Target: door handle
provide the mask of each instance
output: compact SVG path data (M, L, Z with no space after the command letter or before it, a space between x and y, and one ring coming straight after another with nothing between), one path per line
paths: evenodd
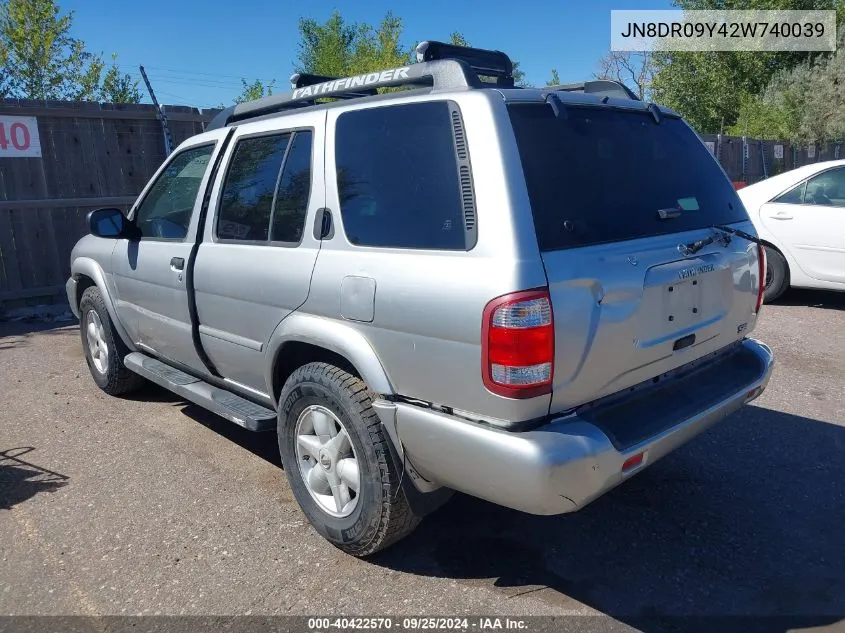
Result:
M173 257L170 261L170 266L172 270L177 271L182 271L184 268L184 258L180 257Z
M786 220L793 219L793 215L785 211L780 211L775 214L770 216L771 218L781 220Z

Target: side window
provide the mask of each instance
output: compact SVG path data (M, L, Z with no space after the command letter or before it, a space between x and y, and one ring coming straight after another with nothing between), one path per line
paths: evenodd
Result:
M337 182L343 225L349 241L356 245L425 249L465 250L466 244L461 194L449 106L446 102L421 103L371 108L344 113L338 119L336 127L336 156Z
M266 242L268 238L272 205L281 167L291 134L272 135L246 138L238 141L231 159L222 190L216 228L217 238L229 239Z
M297 243L301 241L311 186L312 133L308 131L297 131L294 136L284 166L276 196L275 206L272 212L272 221L271 240L290 243Z
M826 171L808 180L806 187L806 192L804 198L804 204L823 206L845 207L845 168L838 168Z
M788 204L802 204L807 183L805 182L796 186L774 199L773 202Z
M214 145L204 145L184 150L174 157L153 185L135 213L134 220L144 238L185 239L199 189L214 149Z

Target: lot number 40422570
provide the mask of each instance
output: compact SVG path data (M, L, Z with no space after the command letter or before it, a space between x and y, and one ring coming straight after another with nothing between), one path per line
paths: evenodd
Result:
M41 157L41 152L37 121L35 117L0 116L0 157L8 158L19 157Z

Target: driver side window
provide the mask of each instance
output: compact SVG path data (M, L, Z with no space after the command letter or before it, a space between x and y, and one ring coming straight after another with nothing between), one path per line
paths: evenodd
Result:
M136 211L134 218L135 224L140 230L143 238L162 239L185 239L199 189L214 149L214 144L188 148L174 157L152 186Z

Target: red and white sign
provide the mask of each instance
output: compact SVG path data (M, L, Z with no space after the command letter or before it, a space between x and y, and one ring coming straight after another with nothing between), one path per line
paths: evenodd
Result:
M37 121L36 117L0 116L0 158L42 157Z

